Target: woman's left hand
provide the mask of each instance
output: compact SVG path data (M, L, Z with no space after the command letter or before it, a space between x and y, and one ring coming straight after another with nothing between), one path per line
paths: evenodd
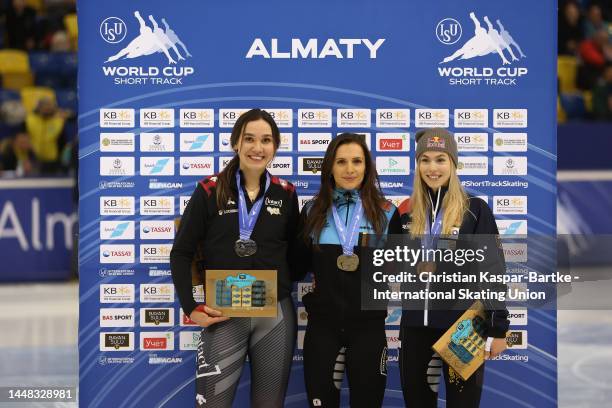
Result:
M492 341L491 346L491 348L490 352L485 351L485 359L490 359L495 357L504 351L507 347L506 339L504 338L496 338Z

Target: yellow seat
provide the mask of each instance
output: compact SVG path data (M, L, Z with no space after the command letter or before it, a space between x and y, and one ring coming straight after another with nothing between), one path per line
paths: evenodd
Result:
M63 21L72 45L72 47L75 51L77 49L78 39L78 30L77 15L74 13L65 15Z
M584 102L585 107L588 113L589 112L593 112L593 92L591 91L583 91L582 94Z
M50 98L54 101L56 101L56 96L55 92L52 88L44 87L28 87L21 89L21 97L22 103L27 113L29 113L33 111L41 98L46 97Z
M43 11L45 7L45 3L44 0L27 0L25 1L26 5L31 7L37 11Z
M558 96L557 101L557 122L560 123L565 123L567 119L566 113L565 112L560 102L560 98Z
M27 52L21 50L13 49L0 49L0 73L4 74L7 73L17 73L30 72L29 58Z
M577 90L576 85L576 81L578 61L575 57L563 55L558 57L558 76L559 80L560 92L565 93L572 93Z
M2 74L2 88L17 91L21 90L22 88L32 86L34 83L34 78L32 72L11 72Z

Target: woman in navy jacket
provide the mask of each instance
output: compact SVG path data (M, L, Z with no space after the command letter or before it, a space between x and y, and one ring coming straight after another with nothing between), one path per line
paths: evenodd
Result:
M489 244L484 258L487 268L498 274L506 272L498 237L499 233L492 213L486 202L479 198L468 196L463 189L457 174L458 153L454 137L447 130L434 128L416 132L417 149L413 193L410 199L403 202L399 207L403 230L424 243L430 242L433 249L452 244L448 241L483 234L475 239ZM465 311L458 307L446 311L438 301L424 300L421 309L403 310L400 334L401 345L400 356L400 367L402 387L407 408L437 407L439 377L443 370L446 389L446 407L479 407L484 377L484 364L465 382L430 348ZM509 323L504 301L485 301L487 319L485 330L486 344L485 358L495 357L506 348L505 336ZM446 263L424 262L417 266L417 272L421 272L452 271L453 266ZM428 291L443 290L457 284L427 287ZM505 290L503 285L495 290Z

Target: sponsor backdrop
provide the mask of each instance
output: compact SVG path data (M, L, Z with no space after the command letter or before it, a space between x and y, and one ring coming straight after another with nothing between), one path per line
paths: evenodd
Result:
M74 243L73 239L77 221L73 190L74 179L10 179L0 180L0 258L11 261L0 264L0 281L22 281L65 280L70 277L72 252Z
M86 406L188 406L193 404L197 330L181 312L171 282L168 259L174 233L173 220L180 216L198 180L221 170L231 155L228 135L238 115L252 107L261 107L273 114L283 134L282 145L270 171L295 183L302 204L318 191L321 159L330 140L342 131L365 133L387 196L396 203L410 195L414 162L414 133L419 127L445 127L455 132L460 148L460 173L468 192L486 198L499 221L502 234L553 234L555 230L555 19L556 3L518 0L510 7L503 3L484 1L460 2L445 0L431 4L420 2L313 1L299 5L278 1L240 3L185 1L170 7L166 1L106 1L104 9L86 2L79 4L80 84L81 235L80 399ZM556 406L556 313L517 308L512 315L512 347L497 360L488 364L483 406ZM299 283L295 294L300 313L298 341L286 406L305 406L302 373L302 348L306 317L299 301L311 285ZM388 323L390 369L385 404L402 405L397 365L400 310L390 310ZM237 396L238 406L247 405L249 374L246 369ZM525 261L527 253L515 245L508 255ZM202 299L201 288L195 288L196 297Z

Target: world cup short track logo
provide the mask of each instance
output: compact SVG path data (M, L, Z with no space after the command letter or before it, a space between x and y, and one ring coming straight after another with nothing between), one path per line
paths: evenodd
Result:
M452 18L445 18L438 23L436 27L436 35L439 41L444 44L449 45L456 43L461 38L462 34L462 28L460 23L456 20Z
M100 34L104 41L113 44L119 43L126 37L127 33L127 29L126 25L123 20L117 17L109 17L102 21L100 28Z
M146 16L146 21L139 11L135 11L133 14L139 25L138 35L134 38L123 48L107 59L104 63L109 63L115 61L125 59L132 59L160 53L164 54L169 64L175 64L180 61L192 56L188 51L186 46L172 29L165 18L161 18L161 23L152 15ZM116 43L124 39L127 31L125 23L117 17L110 17L103 21L100 30L101 34L105 41L112 43Z

